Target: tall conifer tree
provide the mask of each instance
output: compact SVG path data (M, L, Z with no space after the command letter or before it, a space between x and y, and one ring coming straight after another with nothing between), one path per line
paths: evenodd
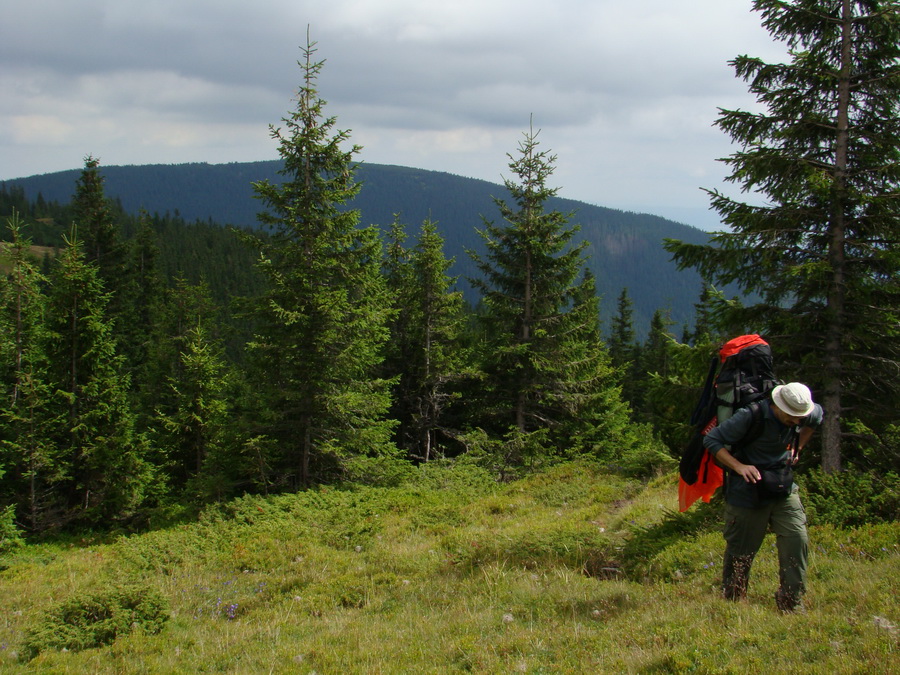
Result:
M597 387L614 384L597 375L597 369L609 369L608 355L602 350L595 299L577 281L585 263L582 245L571 244L577 228L568 224L571 215L547 209L547 201L558 192L547 185L556 157L538 149L537 133L532 130L524 134L517 157L510 156L510 168L517 179L504 181L514 204L495 199L504 222L501 226L487 221L480 232L487 249L486 256L471 253L483 276L471 282L483 295L486 342L483 359L486 387L483 409L489 414L493 432L506 437L505 463L514 464L543 459L547 454L568 453L575 438L571 433L556 434L578 420L590 419L595 412Z
M59 469L48 431L50 391L47 382L47 361L44 350L44 315L45 299L40 288L46 281L31 258L29 240L24 236L19 218L15 214L9 219L10 242L0 245L0 252L9 266L9 273L0 277L0 389L2 395L0 402L0 465L6 469L1 483L6 500L0 506L14 506L20 519L32 530L40 530L48 494L52 491Z
M633 423L630 408L619 382L619 375L601 335L599 303L594 275L587 268L580 283L574 290L568 318L569 330L563 335L562 350L568 362L566 369L569 378L560 382L560 393L556 396L567 413L562 422L550 433L556 445L567 449L568 455L584 454L603 459L620 459L625 455L644 452L651 438L648 427Z
M302 63L303 83L297 97L297 109L284 119L284 128L271 128L283 162L284 183L255 182L254 191L266 208L259 220L270 229L270 237L247 237L260 251L259 268L270 285L261 303L258 334L251 344L261 377L255 382L266 404L254 436L265 435L276 441L282 453L280 473L295 486L305 486L331 467L339 468L347 456L377 456L391 452L391 424L384 418L390 402L388 382L377 379L375 372L382 360L390 306L381 269L382 255L380 235L375 227L359 228L359 211L343 208L358 192L352 160L359 147L343 148L350 138L347 131L334 131L335 117L324 117L325 101L320 98L315 83L324 63L314 61L315 45L308 42Z
M710 201L731 231L716 234L710 246L693 246L673 241L666 245L680 265L695 267L705 276L721 283L734 282L762 298L758 305L736 312L731 325L767 334L779 356L779 372L809 381L826 411L822 437L822 465L828 472L842 467L844 418L849 414L874 430L895 417L899 379L883 375L900 367L900 332L896 319L900 303L900 95L900 3L894 0L756 0L753 6L772 35L790 47L790 63L771 64L743 55L731 63L764 107L763 111L722 110L717 123L741 148L723 161L731 167L731 181L766 198L763 206L745 203L713 190Z
M82 243L83 254L87 262L96 265L99 276L108 292L118 292L124 279L125 261L125 249L120 237L119 226L113 215L111 204L105 194L104 180L100 170L99 159L89 155L85 160L84 168L76 183L76 191L72 201L72 205L77 231L77 235Z
M623 288L617 302L617 310L611 321L611 327L608 343L608 347L610 358L614 367L618 369L623 396L633 407L638 400L641 384L642 376L640 372L640 349L636 343L633 322L633 306L627 288Z
M146 460L146 448L134 429L134 417L127 398L129 381L123 370L122 358L117 356L112 321L105 315L110 296L104 290L95 266L86 261L78 241L73 237L67 242L51 275L47 314L47 351L56 412L54 433L63 488L59 490L62 523L71 520L90 525L103 524L132 516L145 498L151 477L151 469Z
M126 266L122 279L122 286L116 289L121 299L121 311L117 319L117 339L135 388L142 389L147 385L149 357L157 324L160 320L164 293L163 281L158 266L159 250L156 237L147 214L142 212L139 217L137 233L131 242Z
M617 301L616 313L612 319L608 345L610 356L614 365L619 367L634 361L635 355L635 333L633 323L633 305L628 293L628 288L623 288Z
M464 320L464 304L462 294L452 289L457 279L447 274L453 262L444 256L444 241L433 221L427 220L421 225L416 244L411 251L402 246L405 237L399 224L394 226L387 264L387 277L396 312L392 327L389 374L397 377L394 400L401 444L413 458L426 461L440 455L441 435L446 432L447 414L456 395L452 386L463 377L469 366L466 361L467 353L461 340Z

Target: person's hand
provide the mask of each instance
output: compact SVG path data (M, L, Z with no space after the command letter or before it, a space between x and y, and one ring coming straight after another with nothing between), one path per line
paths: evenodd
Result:
M733 470L739 475L748 483L754 484L761 480L761 475L758 469L752 465L740 464Z

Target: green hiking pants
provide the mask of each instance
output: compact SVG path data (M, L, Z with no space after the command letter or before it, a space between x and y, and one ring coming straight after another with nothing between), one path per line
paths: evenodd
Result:
M805 514L796 486L790 496L753 508L738 507L726 503L724 533L726 544L723 566L723 593L726 598L736 600L746 595L751 565L770 526L776 537L776 544L778 553L780 586L776 594L776 602L780 610L792 611L798 607L806 587L808 552L808 539Z

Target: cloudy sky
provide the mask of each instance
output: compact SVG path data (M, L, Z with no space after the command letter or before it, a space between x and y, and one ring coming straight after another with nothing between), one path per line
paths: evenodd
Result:
M747 0L452 0L33 0L2 3L0 16L0 180L81 167L86 154L98 157L103 165L267 160L278 157L268 129L290 111L301 74L298 64L308 28L325 65L317 85L340 129L349 129L364 162L413 166L499 182L509 176L507 152L514 154L532 115L542 148L558 155L552 184L562 196L620 209L654 213L711 230L718 223L701 188L721 187L726 168L715 160L734 151L728 138L713 125L719 108L754 108L754 102L726 62L741 52L780 61L784 49L770 39Z

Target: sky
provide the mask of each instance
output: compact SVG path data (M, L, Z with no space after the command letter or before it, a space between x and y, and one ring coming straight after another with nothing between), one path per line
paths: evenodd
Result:
M260 161L279 157L269 131L295 108L307 30L324 65L316 85L328 115L362 147L358 161L430 169L499 183L512 176L508 164L531 125L538 133L539 149L556 156L555 171L547 183L563 197L627 211L651 213L709 230L720 227L703 188L740 193L726 182L727 167L717 160L737 150L714 124L719 109L755 109L757 104L727 62L740 54L784 61L784 47L770 38L748 0L457 0L33 0L1 0L0 13L0 180L80 168L88 154L99 159L102 166Z

